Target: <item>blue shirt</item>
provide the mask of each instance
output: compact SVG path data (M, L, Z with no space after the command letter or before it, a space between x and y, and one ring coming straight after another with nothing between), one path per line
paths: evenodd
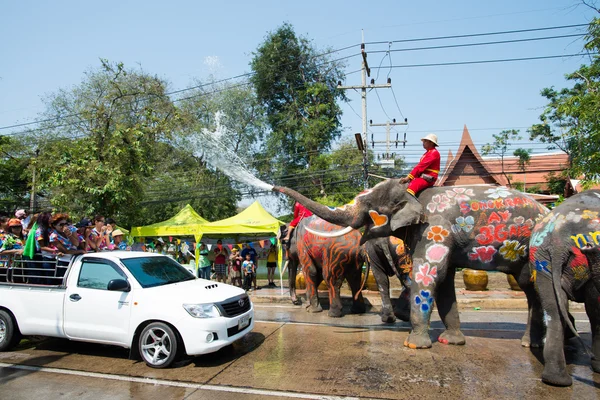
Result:
M249 253L251 257L251 261L256 265L257 261L257 253L255 249L251 247L250 248L246 247L241 251L241 256L245 261L247 253L248 255Z

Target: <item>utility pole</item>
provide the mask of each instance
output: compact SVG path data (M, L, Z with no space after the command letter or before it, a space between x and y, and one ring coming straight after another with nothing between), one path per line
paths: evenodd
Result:
M397 122L394 118L391 123L389 120L385 124L381 123L373 123L371 119L369 122L371 127L386 126L386 141L375 141L372 136L372 146L374 147L375 143L386 143L386 152L383 159L388 162L382 162L382 168L388 168L393 167L393 157L390 152L391 141L390 136L391 132L391 126L409 125L406 118L403 122ZM396 135L395 146L397 148L399 143L403 143L403 148L405 148L406 140L406 134L405 132L403 140L399 140L398 134ZM390 166L390 159L392 162Z
M375 84L374 79L371 79L371 83L367 86L367 76L370 77L370 69L367 60L367 54L365 49L364 36L364 32L363 32L361 45L362 65L361 69L362 83L361 85L341 86L341 80L338 84L338 89L347 90L351 89L356 90L360 89L361 93L362 109L362 123L363 157L364 189L368 188L368 163L367 140L367 89L384 88L391 88L391 79L388 78L387 84Z
M35 210L36 204L36 194L35 196L36 188L36 169L37 159L39 155L39 149L35 149L35 158L33 161L32 182L32 186L30 198L30 207L29 214L33 217Z

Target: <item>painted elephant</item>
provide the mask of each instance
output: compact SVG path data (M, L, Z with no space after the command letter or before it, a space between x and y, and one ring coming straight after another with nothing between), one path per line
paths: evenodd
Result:
M584 303L590 321L592 333L592 367L595 372L600 372L600 256L600 190L591 190L571 197L553 210L535 225L530 241L530 268L546 317L546 340L543 353L545 363L542 379L546 383L562 386L572 385L572 379L567 372L563 345L565 326L577 334L568 314L568 300Z
M367 241L364 245L369 261L370 268L375 278L382 301L381 318L383 322L390 323L395 322L397 317L404 321L409 321L410 317L410 289L411 281L409 276L412 269L412 263L409 255L406 251L405 246L403 241L393 236L378 238ZM390 284L389 277L396 276L401 282L403 289L394 308L390 296Z
M528 298L529 314L527 328L521 342L525 346L541 342L543 334L542 312L530 276L528 265L528 248L529 240L535 219L549 211L524 193L502 187L483 185L429 188L420 193L419 199L424 208L422 212L411 206L406 184L401 184L398 179L388 179L359 194L348 204L341 207L331 208L313 201L290 189L276 186L273 190L289 195L319 216L334 224L348 227L337 234L364 227L361 243L374 238L393 235L404 241L412 258L413 266L413 277L411 287L411 317L412 331L404 344L412 348L431 348L431 340L428 331L433 302L435 298L440 316L446 328L437 340L443 343L454 344L465 344L465 338L461 331L454 285L455 270L458 266L484 270L498 270L514 276Z
M364 299L361 292L361 278L362 266L366 259L364 252L360 243L360 233L355 231L337 238L328 238L311 234L306 227L320 231L334 231L342 228L332 224L316 216L311 216L300 221L291 238L288 259L290 296L294 304L299 304L296 294L296 275L298 266L302 267L306 282L307 312L322 312L318 296L318 286L324 279L327 284L330 306L328 313L329 317L342 317L342 304L340 296L340 289L345 278L352 292L353 300L352 313L365 313Z

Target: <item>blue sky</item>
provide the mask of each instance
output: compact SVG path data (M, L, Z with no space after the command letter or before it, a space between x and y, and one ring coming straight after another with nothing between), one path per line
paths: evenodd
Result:
M378 45L367 45L367 52L387 50L389 41L407 39L537 28L590 22L594 14L590 9L569 0L422 2L392 1L223 1L108 1L99 2L65 1L49 2L35 1L3 2L0 38L0 127L30 121L44 108L41 99L44 95L82 82L84 70L99 67L99 58L125 62L126 66L142 65L143 69L169 81L172 89L181 89L211 74L224 78L248 72L251 54L264 39L265 35L287 21L295 27L297 33L309 37L318 48L356 46L337 54L344 56L358 54L362 28L366 42L386 42ZM447 150L456 151L464 123L468 126L476 144L483 144L502 129L520 128L526 137L525 128L536 122L545 102L538 93L545 86L565 86L564 74L572 71L585 61L581 56L546 60L476 65L381 69L377 83L384 83L389 73L398 103L397 107L390 89L379 89L381 105L374 91L368 94L368 118L383 123L390 117L400 119L400 112L409 120L408 135L409 145L403 154L411 161L422 153L419 138L430 132L438 134L444 159ZM453 62L571 54L581 52L582 42L573 37L543 41L448 49L390 53L393 65ZM581 33L582 29L570 29L441 41L391 44L392 50L414 47L550 36ZM343 104L344 137L348 137L361 130L360 95L349 91L350 105ZM370 67L390 65L385 53L369 53ZM360 57L348 59L347 72L360 69ZM384 140L384 128L371 128L377 140ZM359 84L360 74L348 75L346 84ZM531 148L541 153L541 146L533 144Z

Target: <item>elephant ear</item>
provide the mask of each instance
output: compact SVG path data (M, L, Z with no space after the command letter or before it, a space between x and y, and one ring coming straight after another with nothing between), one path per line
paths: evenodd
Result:
M392 216L390 223L390 227L392 231L394 231L402 227L421 223L426 221L426 218L423 212L423 210L420 204L413 202L407 202L403 207Z

